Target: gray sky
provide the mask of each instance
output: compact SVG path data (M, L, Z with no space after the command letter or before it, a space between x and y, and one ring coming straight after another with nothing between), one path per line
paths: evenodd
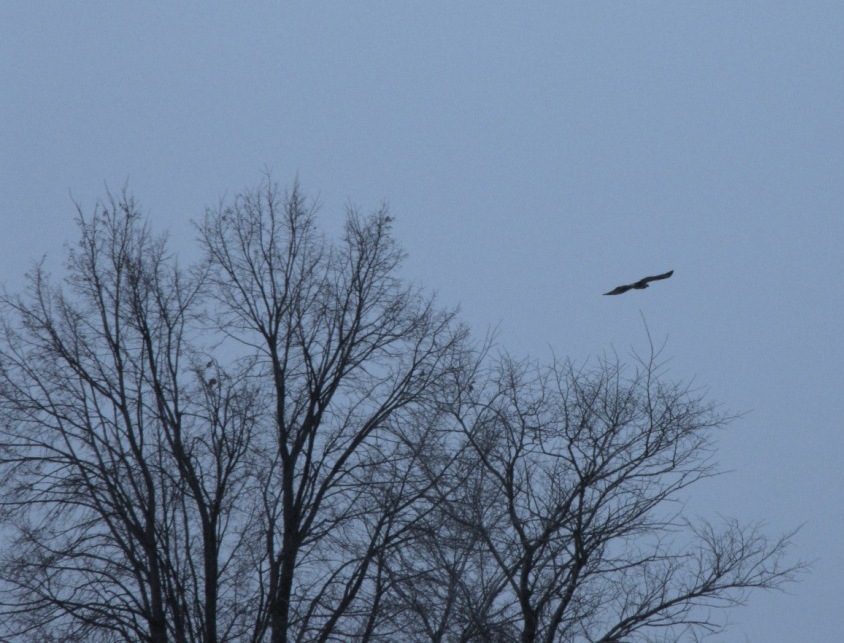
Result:
M58 268L64 242L75 240L73 199L89 212L108 186L117 193L126 182L158 229L169 228L184 257L191 258L191 221L222 197L258 183L266 167L282 185L298 176L306 192L319 199L324 224L336 231L348 202L368 211L387 201L395 218L394 231L409 253L405 273L461 309L477 334L500 324L500 344L516 354L569 356L579 361L615 350L624 358L647 345L641 317L665 349L670 377L692 378L728 410L749 412L719 437L719 460L730 473L695 489L688 510L765 521L771 534L804 524L795 553L817 565L789 594L756 594L747 608L734 611L725 641L780 642L841 640L844 584L844 344L841 340L844 282L844 3L745 0L689 2L365 2L131 3L54 1L0 4L0 279L15 289L23 272L43 253ZM600 296L615 285L673 268L674 278L620 297Z

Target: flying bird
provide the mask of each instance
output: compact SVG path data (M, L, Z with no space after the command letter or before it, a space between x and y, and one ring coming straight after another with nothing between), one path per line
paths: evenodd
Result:
M670 278L674 271L672 270L660 275L645 277L632 284L618 286L614 289L604 294L605 295L618 295L626 292L632 289L643 289L649 287L649 282Z

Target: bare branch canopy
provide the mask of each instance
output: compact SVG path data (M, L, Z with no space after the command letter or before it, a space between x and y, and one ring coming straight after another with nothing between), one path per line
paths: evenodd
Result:
M129 195L110 196L90 215L78 213L79 242L68 251L65 275L54 281L40 265L28 274L25 290L0 296L0 638L13 642L277 643L322 641L407 642L485 641L568 642L682 640L722 629L724 609L741 604L753 590L781 588L802 568L788 553L791 534L770 538L760 526L727 519L690 521L676 501L713 473L714 431L730 421L710 401L664 376L656 355L630 364L604 359L584 365L517 359L472 336L456 314L401 277L403 255L386 207L364 215L350 207L342 234L332 240L319 230L315 209L296 184L285 193L268 179L207 213L197 226L199 252L193 265L180 264L166 236L154 234ZM673 270L608 292L618 294L672 276Z

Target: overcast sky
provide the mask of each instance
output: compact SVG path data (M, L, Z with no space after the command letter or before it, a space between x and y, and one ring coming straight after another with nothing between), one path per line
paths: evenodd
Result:
M718 438L720 463L731 473L692 490L689 512L765 521L772 536L802 524L794 555L817 561L812 572L786 594L760 594L730 616L734 626L719 641L755 642L839 641L844 631L844 370L844 250L844 2L711 1L695 2L474 2L94 2L0 3L0 279L15 290L32 262L46 253L49 265L60 267L64 242L75 240L74 201L89 213L108 187L117 193L126 184L158 230L169 229L183 258L193 256L191 221L225 197L258 183L267 168L282 185L298 177L306 193L318 199L326 229L337 231L348 203L367 211L389 203L397 236L409 254L404 273L455 306L479 335L498 325L500 346L515 354L571 356L576 362L615 351L624 359L648 346L643 321L668 358L669 377L691 379L728 410L747 413ZM600 295L618 284L671 269L673 278L617 298Z

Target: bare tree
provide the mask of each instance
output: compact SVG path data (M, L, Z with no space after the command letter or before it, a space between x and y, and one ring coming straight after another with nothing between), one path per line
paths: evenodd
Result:
M0 297L0 534L0 640L278 643L292 641L633 641L716 631L723 608L739 603L752 588L777 588L799 569L783 559L789 538L768 541L754 525L687 523L676 503L692 484L711 474L712 431L728 420L690 390L666 382L652 357L628 372L617 362L603 361L590 369L489 357L490 341L475 346L454 314L399 278L401 255L385 208L365 217L350 207L341 239L326 240L298 187L283 195L269 180L209 212L197 227L202 258L190 269L181 269L165 239L153 236L130 198L111 199L88 219L79 213L80 243L69 252L65 284L56 286L40 266L31 272L25 293Z
M236 198L234 206L208 214L200 235L208 259L210 292L216 300L216 326L255 358L256 374L265 383L271 404L272 443L268 442L262 472L265 594L267 623L273 643L291 640L325 640L343 628L343 616L353 611L355 600L378 555L396 538L395 525L413 519L421 493L411 474L417 455L402 452L408 423L424 409L434 411L435 389L462 358L467 332L455 322L453 313L436 311L433 302L401 283L396 272L402 256L389 233L391 218L382 210L364 219L350 210L342 242L329 246L316 231L312 215L297 187L283 199L269 182L257 190ZM392 494L373 504L372 494L388 487Z
M461 614L450 619L450 640L593 641L680 640L684 634L719 631L722 608L741 603L751 588L775 588L792 579L801 566L784 562L789 537L768 541L755 525L744 526L730 519L719 528L708 523L692 525L680 515L680 492L711 474L712 430L729 420L689 389L664 383L652 354L627 376L618 361L603 361L590 371L557 362L548 367L504 357L472 400L451 406L466 454L438 484L442 519L452 524L451 531L465 534L456 546L443 529L421 540L408 559L437 562L419 576L452 591L437 598L438 608ZM424 623L436 611L421 603L416 587L428 587L406 573L401 587L408 612ZM444 640L439 632L413 640Z
M212 387L198 367L201 356L189 339L202 278L179 271L163 240L154 238L141 222L129 198L100 208L90 220L79 216L81 242L68 256L66 288L53 287L41 266L30 273L28 291L24 297L3 296L4 319L0 349L0 407L2 415L3 514L11 544L2 551L2 636L34 640L216 641L236 635L243 617L234 581L221 596L220 586L239 572L232 561L240 545L241 509L254 416L254 393L236 381Z

